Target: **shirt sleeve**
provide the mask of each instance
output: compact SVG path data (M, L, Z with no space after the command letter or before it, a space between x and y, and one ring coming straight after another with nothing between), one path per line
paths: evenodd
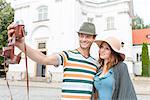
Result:
M58 57L59 65L63 65L64 59L64 57L60 54L58 54Z
M65 64L68 58L68 53L66 51L62 51L62 52L56 54L58 63L59 64L54 66L58 67L60 65L65 66Z
M61 66L59 65L63 65L63 56L58 53L59 54L55 54L57 58L57 62L58 60L57 65L53 65L56 67Z

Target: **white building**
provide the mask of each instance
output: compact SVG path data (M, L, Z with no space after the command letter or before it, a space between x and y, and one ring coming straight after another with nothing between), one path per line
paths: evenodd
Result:
M133 54L132 52L133 58L133 62L134 62L133 66L135 75L142 75L142 45L143 43L147 43L148 44L149 56L150 58L150 28L146 28L148 29L141 29L133 30L132 34L133 40L133 51L132 49Z
M64 50L73 49L78 46L78 39L76 31L78 31L79 27L81 26L82 22L87 21L94 23L96 26L96 32L103 38L112 35L117 37L121 39L124 44L123 46L123 50L126 51L126 61L125 61L128 65L129 72L133 74L132 51L132 30L131 28L133 12L132 0L12 0L12 6L15 10L15 21L23 20L27 34L26 39L26 43L33 48L38 49L47 55ZM63 67L55 68L48 65L41 65L34 62L28 59L29 73L29 77L38 77L36 76L48 77L49 69L56 78L53 78L53 81L61 80L62 77ZM25 63L24 54L23 57L19 65L10 65L8 74L8 78L13 78L17 79L24 78L25 68ZM96 55L95 52L91 54ZM93 47L95 46L93 43ZM95 49L91 49L95 51Z

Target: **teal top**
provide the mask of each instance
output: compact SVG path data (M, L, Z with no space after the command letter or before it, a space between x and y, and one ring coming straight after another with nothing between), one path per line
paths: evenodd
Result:
M107 73L102 77L100 78L99 76L102 72L102 70L98 70L100 71L95 75L94 80L94 85L96 89L98 92L98 100L112 100L112 97L115 86L115 82L114 75L112 68L107 72L109 73Z

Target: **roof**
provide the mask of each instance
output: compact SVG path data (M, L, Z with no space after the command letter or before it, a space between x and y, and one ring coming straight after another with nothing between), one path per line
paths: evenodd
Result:
M133 45L140 45L144 43L146 43L150 44L150 28L146 28L148 29L137 29L132 31L132 39L133 37L132 41Z

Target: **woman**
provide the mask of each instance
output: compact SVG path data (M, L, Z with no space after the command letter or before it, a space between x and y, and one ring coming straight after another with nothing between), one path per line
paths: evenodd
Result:
M127 65L124 63L123 62L125 58L125 56L124 54L120 52L121 44L121 43L117 38L113 37L109 37L103 40L97 40L95 41L96 43L99 47L99 62L101 65L97 73L94 78L94 85L96 89L98 96L99 97L94 100L137 100L137 99L134 88L132 83L128 72Z

